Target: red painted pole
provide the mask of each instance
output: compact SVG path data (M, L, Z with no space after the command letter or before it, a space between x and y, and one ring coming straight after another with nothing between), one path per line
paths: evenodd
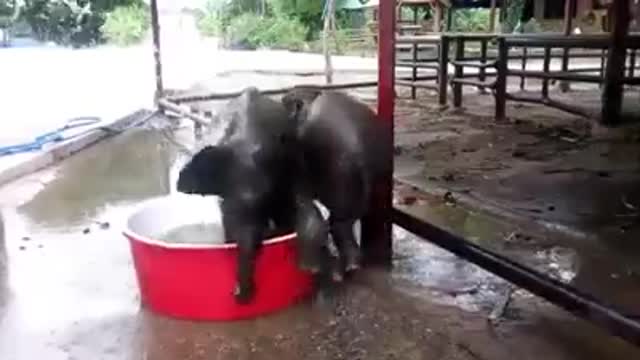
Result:
M375 186L370 212L362 221L362 251L365 264L387 266L391 266L392 244L392 218L393 158L394 104L395 98L395 27L396 17L395 13L396 5L396 0L381 0L379 5L378 22L378 119L384 124L389 144L385 160L388 164L389 173Z

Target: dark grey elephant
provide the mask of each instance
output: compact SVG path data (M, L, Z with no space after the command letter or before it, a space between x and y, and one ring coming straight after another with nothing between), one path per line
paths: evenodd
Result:
M368 212L372 196L372 188L380 177L388 175L392 170L389 163L385 160L392 147L392 140L375 113L365 104L343 93L334 91L322 91L312 88L297 88L283 96L282 101L297 128L297 149L301 180L304 185L301 191L305 197L319 200L330 212L329 223L331 235L340 255L341 270L347 272L360 268L361 254L353 232L354 223Z

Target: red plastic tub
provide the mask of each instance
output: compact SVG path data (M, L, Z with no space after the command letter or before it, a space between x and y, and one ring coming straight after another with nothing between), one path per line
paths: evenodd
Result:
M216 198L177 194L148 201L130 216L124 232L130 243L142 304L157 313L178 318L194 320L240 320L267 314L288 307L308 296L312 290L312 275L297 269L297 253L294 244L295 234L265 240L257 258L255 278L256 290L253 301L245 305L236 304L233 294L236 279L237 249L235 244L184 244L168 243L157 240L153 236L182 225L198 223L221 223L220 209ZM212 236L223 237L221 225L220 231Z

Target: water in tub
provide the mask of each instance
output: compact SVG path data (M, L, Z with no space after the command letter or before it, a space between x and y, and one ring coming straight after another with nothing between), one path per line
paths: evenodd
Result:
M188 224L167 230L155 236L155 237L163 242L181 244L220 244L224 243L224 238L221 224L207 223L197 223L193 224Z
M179 244L222 244L225 240L222 225L218 223L204 222L187 224L165 230L155 235L155 238L164 242ZM184 197L188 195L178 193L176 186L180 169L190 160L190 155L180 153L171 167L169 175L170 181L170 196L179 197ZM189 195L193 197L198 195Z

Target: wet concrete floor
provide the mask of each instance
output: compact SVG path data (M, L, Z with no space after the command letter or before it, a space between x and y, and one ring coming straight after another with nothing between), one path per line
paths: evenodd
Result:
M0 188L4 233L0 243L0 360L62 359L484 359L511 359L516 352L522 359L640 359L640 351L522 291L517 291L510 306L495 325L487 321L487 316L507 288L505 283L480 269L416 238L400 229L394 229L395 266L391 272L366 270L340 289L335 304L321 309L307 302L277 314L255 320L230 323L200 323L176 320L150 313L141 307L128 245L120 231L128 212L142 200L168 193L179 156L174 145L157 130L137 128L73 156L56 166ZM423 194L410 194L414 189L398 187L398 198L416 196L410 210L485 244L513 235L510 251L571 282L582 277L591 280L590 268L603 266L589 261L585 254L549 241L545 234L530 232L514 222L504 222L457 207ZM620 273L620 281L626 281L625 274Z
M640 197L636 187L640 180L638 162L640 154L639 130L637 126L615 129L598 127L595 121L568 115L543 106L510 103L511 123L496 124L492 119L493 99L489 96L467 94L465 98L466 109L438 111L434 109L435 99L426 97L417 103L399 102L398 129L403 135L396 134L397 139L419 139L423 142L398 141L403 147L397 163L401 169L395 173L399 180L431 193L450 192L461 204L518 219L525 231L531 232L533 224L556 231L544 231L547 245L567 249L579 260L575 262L575 279L565 273L564 278L579 288L622 307L625 312L634 315L640 313L640 280L638 263L640 248L635 240L640 232L637 207ZM553 92L552 97L579 104L599 103L599 92L586 89L564 94ZM509 234L500 241L482 244L496 250L506 252L530 242ZM531 262L535 259L523 254L522 261ZM629 91L628 96L638 97L638 91Z

